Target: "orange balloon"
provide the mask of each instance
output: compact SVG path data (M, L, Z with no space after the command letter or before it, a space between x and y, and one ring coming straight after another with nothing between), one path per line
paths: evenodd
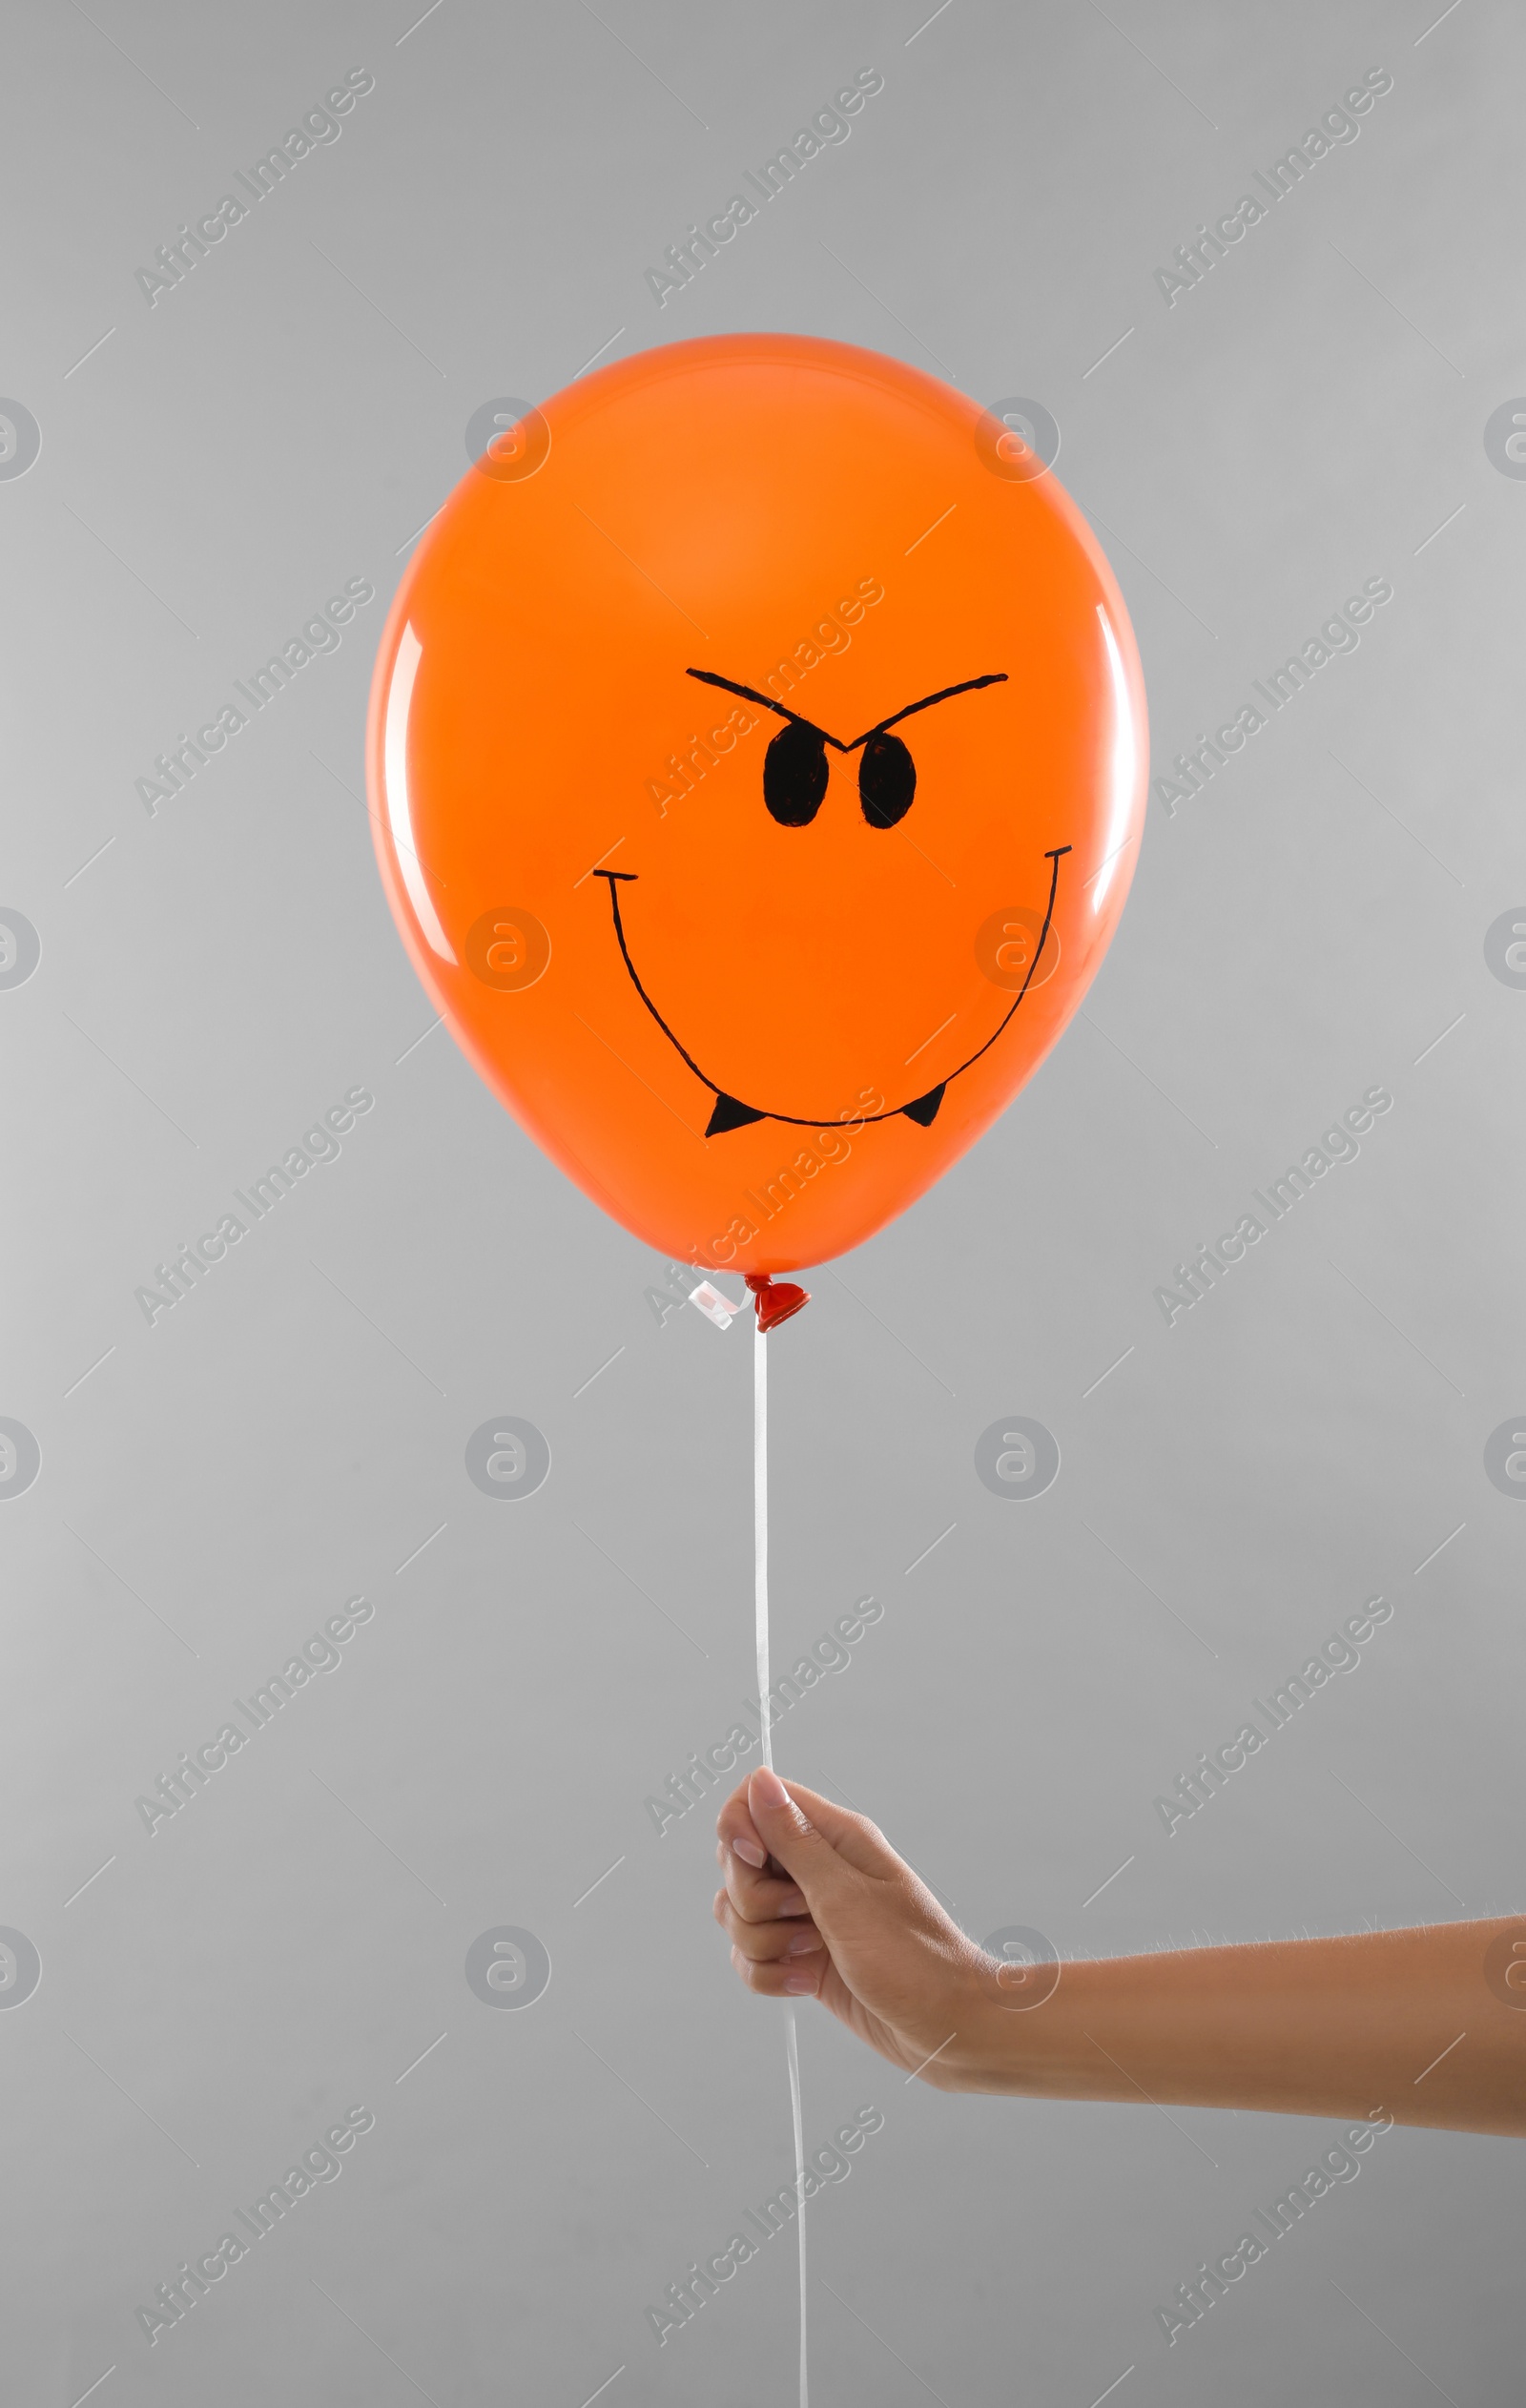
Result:
M837 343L770 334L700 340L647 352L581 379L495 440L432 524L395 599L374 671L368 768L378 856L390 905L425 988L484 1080L566 1173L638 1237L693 1265L761 1275L820 1262L868 1238L972 1145L1055 1044L1097 970L1126 897L1143 820L1147 758L1143 677L1116 581L1078 510L1032 450L970 399L899 362Z

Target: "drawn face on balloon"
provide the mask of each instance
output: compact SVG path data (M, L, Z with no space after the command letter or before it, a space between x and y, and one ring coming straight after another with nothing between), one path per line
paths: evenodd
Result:
M680 344L597 372L507 426L434 523L402 587L382 640L373 695L370 778L382 878L417 967L458 1039L501 1098L571 1176L644 1238L705 1267L775 1271L820 1261L869 1235L973 1142L1049 1049L1084 993L1124 905L1142 821L1145 753L1138 660L1120 596L1083 519L1033 454L978 405L899 363L808 338L737 337Z

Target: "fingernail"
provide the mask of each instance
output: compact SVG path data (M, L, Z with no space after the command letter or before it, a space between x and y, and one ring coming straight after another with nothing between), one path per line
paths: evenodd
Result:
M792 1995L814 1995L816 1987L815 1976L797 1972L787 1977L782 1986L785 1993Z
M784 1953L787 1958L794 1958L817 1951L823 1944L818 1935L813 1932L797 1934L787 1944Z
M744 1861L755 1868L761 1868L767 1861L766 1853L756 1841L751 1839L737 1838L732 1841L733 1852Z
M776 1910L779 1919L810 1913L809 1904L797 1891L789 1893L780 1900Z
M760 1767L752 1774L749 1795L767 1810L775 1811L790 1805L791 1801L787 1788L770 1767Z

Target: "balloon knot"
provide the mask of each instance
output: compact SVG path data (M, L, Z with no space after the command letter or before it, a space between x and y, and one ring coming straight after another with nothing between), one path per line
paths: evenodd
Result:
M755 1299L758 1327L765 1334L802 1309L810 1300L809 1293L800 1286L790 1283L772 1284L771 1275L744 1274L746 1284Z

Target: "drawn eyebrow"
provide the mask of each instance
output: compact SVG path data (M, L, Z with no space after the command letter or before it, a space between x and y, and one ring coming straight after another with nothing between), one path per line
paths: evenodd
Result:
M791 723L804 727L843 753L851 748L812 722L792 712L772 697L750 687L711 672L691 668L685 673L696 679L730 692L773 712Z
M941 690L903 708L847 743L766 695L711 672L691 668L685 673L692 677L730 692L772 711L793 724L803 726L843 754L849 753L887 731L901 720L956 695L1007 681L1007 673L989 673Z
M902 719L956 695L1007 681L1007 673L989 673L938 691L904 708L867 731L847 749L855 749L876 735L883 733Z

